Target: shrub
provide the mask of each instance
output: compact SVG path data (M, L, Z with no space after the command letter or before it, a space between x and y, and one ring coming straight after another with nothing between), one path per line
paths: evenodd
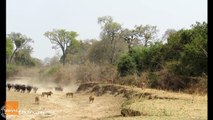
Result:
M121 57L118 63L118 71L121 77L122 76L131 75L135 73L136 71L136 65L135 61L132 57L128 55L125 55Z
M88 62L84 64L78 66L75 72L76 74L76 79L80 82L96 82L105 83L109 81L109 80L113 80L114 84L116 82L117 72L116 67L115 67L112 65L107 64L103 65L99 65Z
M155 73L151 72L148 74L148 83L150 87L155 88L158 86L158 77Z

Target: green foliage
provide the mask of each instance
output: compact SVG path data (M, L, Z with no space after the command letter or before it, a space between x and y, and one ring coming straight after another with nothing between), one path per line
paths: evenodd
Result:
M192 36L189 34L191 34L191 30L182 30L184 29L180 30L175 33L170 35L168 39L168 44L166 44L165 49L166 49L165 60L179 60L181 56L181 52L183 51L184 45L191 42L191 38L188 37Z
M192 27L193 33L191 37L192 41L192 42L184 46L184 50L182 53L181 60L181 64L186 71L189 71L185 73L187 74L185 75L194 76L198 76L203 74L201 73L205 73L208 74L207 71L208 54L207 49L207 39L208 41L207 34L207 23L202 23L202 24L198 22L194 25L192 25L193 29Z
M88 52L92 45L90 43L91 40L83 41L79 41L75 40L72 42L72 46L69 46L67 49L67 53L66 51L67 55L66 60L67 63L76 64L83 64L87 59L88 53L90 52Z
M148 74L148 83L150 87L155 88L159 85L158 82L158 77L155 73L151 72Z
M98 64L100 64L107 63L109 60L108 56L109 50L110 49L106 49L106 47L104 43L104 41L97 41L93 43L90 50L89 49L88 58L90 61L91 62Z
M51 42L53 45L54 43L53 49L58 49L59 47L62 51L62 57L61 57L63 65L65 65L66 60L67 50L68 47L73 47L71 46L75 45L76 41L77 33L73 31L67 31L63 29L57 29L59 30L54 29L53 31L48 31L44 33L44 36L48 38Z
M135 26L135 31L138 38L143 44L145 47L151 44L152 43L154 43L157 36L157 32L158 32L157 26L146 25L144 26L145 25L141 25L139 26Z
M124 41L127 43L128 47L129 52L132 48L133 47L139 44L139 40L138 40L136 31L134 30L125 29L121 31L120 36L122 36L124 40Z
M6 39L6 59L8 60L11 56L13 52L14 47L12 42L10 38L8 36Z
M115 49L111 47L110 41L108 40L103 40L94 42L89 50L88 56L87 56L90 61L91 62L99 64L113 64L111 63L115 64L121 54L125 53L127 51L127 47L123 40L119 40L121 39L117 40L116 39L116 43L114 43L113 47L115 47ZM112 50L113 52L115 54L112 54Z
M161 44L158 44L145 48L136 47L130 50L128 54L125 56L129 56L127 57L121 58L119 62L118 63L118 68L122 66L127 66L124 68L129 68L129 66L128 64L132 65L133 62L135 65L135 67L130 70L131 71L133 71L132 69L136 69L134 71L137 72L137 73L139 76L141 72L146 71L156 71L160 69L161 69L163 62L164 57L160 52L162 48L162 46ZM123 76L124 75L126 75L129 73L126 74L124 70L118 69L120 73L124 72ZM127 71L129 70L125 70Z
M182 53L180 68L181 66L183 70L181 74L190 76L194 76L195 74L195 76L200 75L204 72L205 73L207 73L207 59L205 55L200 50L196 49L197 47L190 45L186 45L183 52Z
M143 49L143 51L142 51L144 55L143 56L142 60L140 61L142 61L142 65L145 66L141 69L137 69L141 72L142 71L147 71L145 70L152 71L156 71L161 69L162 67L164 57L162 53L161 54L162 48L162 44L158 43L160 44L156 44L149 47L150 48Z
M113 21L112 17L108 16L98 17L98 22L101 26L100 41L96 40L90 41L76 41L77 33L73 31L68 31L61 29L51 31L47 31L44 35L54 44L53 49L61 48L63 54L60 59L63 64L67 63L74 64L80 64L82 65L78 72L78 79L82 79L84 81L90 81L103 79L105 81L112 78L115 78L117 72L114 71L114 65L117 61L117 70L119 74L124 79L123 83L127 83L137 85L138 81L140 82L139 77L144 76L143 80L149 83L150 87L157 87L161 86L162 88L177 89L186 87L188 83L194 85L193 80L187 78L195 77L199 77L203 75L208 75L207 67L208 57L208 24L205 22L202 23L198 22L196 24L192 25L190 29L182 29L177 31L172 29L168 30L163 37L164 41L166 38L169 42L165 44L154 42L158 31L156 26L147 25L145 26L140 25L131 30L126 29L122 29L122 25ZM13 32L7 36L6 58L9 64L13 58L15 65L18 65L30 67L32 66L41 65L41 61L31 57L32 48L26 44L33 41L22 34ZM55 80L66 78L64 77L65 69L59 69L56 64L60 60L57 58L52 58L49 62L50 69L43 74L52 76L54 73ZM8 64L6 69L8 77L9 76L16 74L17 70L16 66ZM199 83L199 80L194 82L200 84L206 83L205 79ZM69 74L67 74L67 78L69 78ZM106 65L101 67L101 64ZM54 67L50 66L54 65Z
M186 30L181 30L176 33L171 35L168 40L168 43L165 48L168 50L166 57L165 55L165 60L172 60L179 61L179 64L176 64L173 68L174 73L182 75L193 76L198 76L202 74L203 72L206 73L207 73L207 59L208 55L207 48L207 23L203 22L202 24L198 22L194 25L192 25L192 29Z
M120 76L124 76L133 74L137 71L135 71L136 69L136 65L135 61L132 57L128 55L125 55L121 57L118 63L118 69Z
M18 50L22 49L23 48L29 47L31 46L27 44L35 41L31 40L33 39L26 37L28 36L23 35L20 33L10 32L12 33L8 34L9 38L15 45L15 49L12 54L9 61L11 63L14 57L14 56Z
M36 64L35 60L32 59L34 58L31 58L30 54L32 50L31 48L24 48L26 49L22 49L17 52L16 52L14 60L15 60L16 65L26 66L31 67L31 66L35 66Z
M129 55L135 62L136 66L136 70L134 70L138 72L142 71L143 67L144 68L143 60L142 62L145 53L147 50L147 48L144 48L136 47L134 48L129 51Z
M208 35L207 23L204 22L202 23L197 22L196 24L192 25L192 29L182 29L178 31L172 31L165 36L169 42L165 44L159 43L152 44L146 47L132 47L126 55L121 57L118 62L118 71L123 78L123 80L131 84L137 81L137 79L124 79L125 78L131 75L136 72L139 77L145 73L149 73L146 79L150 87L177 90L186 88L193 85L200 86L198 85L204 86L205 80L201 81L196 77L201 77L204 75L208 75L207 67L208 57L208 51L207 45L208 39L207 35ZM200 87L199 91L205 91L204 87Z
M114 64L118 55L120 52L120 48L118 47L119 45L123 40L121 42L121 39L119 35L121 32L121 28L122 30L121 24L118 23L113 21L112 17L110 16L103 16L105 17L100 17L98 18L98 22L101 26L102 31L100 35L103 42L102 43L103 48L101 49L105 49L107 50L106 53L106 57L108 58L107 62L111 64Z
M23 35L20 33L10 32L12 33L8 34L9 38L15 43L16 48L20 48L25 46L26 45L28 44L26 43L34 42L32 39L27 37L28 36Z

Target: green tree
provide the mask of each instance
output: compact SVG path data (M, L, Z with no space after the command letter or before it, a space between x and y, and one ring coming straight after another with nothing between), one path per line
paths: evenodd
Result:
M110 16L103 16L105 17L100 17L98 18L98 22L101 26L102 31L100 37L101 35L102 43L103 45L104 43L103 49L108 50L105 52L105 56L106 54L107 58L109 58L108 62L111 64L114 64L116 60L116 56L117 56L120 50L116 48L120 41L121 43L121 37L120 39L119 35L121 32L121 28L122 30L121 24L118 23L113 21L113 18Z
M161 69L163 64L163 59L164 57L162 53L161 54L162 48L163 45L161 43L157 43L154 45L149 46L151 47L146 47L140 48L142 47L136 47L132 49L129 53L130 56L135 60L137 72L139 76L142 73L140 72L147 71L156 71Z
M16 52L20 49L27 46L29 44L27 43L34 42L31 38L25 37L27 36L20 34L22 33L17 33L13 32L9 34L8 35L8 36L15 45L15 49L12 54L10 58L10 62L9 60L10 64Z
M120 75L121 76L131 75L135 73L136 73L136 65L135 61L131 56L127 55L124 55L119 59L117 67L118 68L118 72Z
M152 45L148 48L142 49L143 56L141 61L143 66L141 70L140 68L139 71L145 71L143 70L147 71L146 70L153 72L153 71L157 71L161 69L164 63L164 56L162 52L163 50L163 44L161 43L154 43L156 44Z
M204 22L202 23L197 22L196 24L192 25L192 29L182 29L172 34L168 37L168 42L165 46L165 60L170 61L174 61L171 63L176 63L171 66L172 70L172 71L178 74L190 76L198 76L202 74L202 73L206 73L207 75L207 57L208 59L207 44L208 39L207 37L208 33L207 32L207 23Z
M167 41L168 37L173 34L177 32L175 29L167 29L163 35L162 37L162 41L168 42Z
M56 49L60 48L62 52L62 62L64 66L65 64L66 57L67 53L66 52L67 48L72 46L74 41L76 40L77 34L76 32L72 31L67 31L63 29L57 29L59 30L54 29L53 31L48 31L44 33L44 36L48 38L54 46L51 48Z
M192 40L191 35L192 37L192 30L189 29L187 30L182 29L176 32L177 33L170 34L167 40L168 40L168 44L167 42L165 49L167 49L165 59L168 60L172 61L173 60L180 60L181 56L181 52L183 51L184 45L185 45L191 42Z
M135 28L135 32L137 33L138 40L139 39L145 47L149 45L148 44L154 43L157 37L157 33L158 31L157 26L145 25L144 27L143 25L137 26L136 24Z
M7 62L11 56L13 52L13 48L14 48L13 44L10 38L8 36L6 39L6 56Z
M148 47L135 47L131 49L125 57L121 57L118 62L118 70L120 74L124 76L129 74L130 73L131 75L133 70L135 74L136 72L137 74L138 75L142 75L140 74L144 71L151 71L151 72L160 70L162 67L164 63L164 57L162 53L161 53L163 48L163 44L159 43L154 44L156 45L152 45ZM134 62L134 67L132 67L132 65Z
M195 76L202 75L202 73L208 74L207 71L207 62L208 58L207 45L207 39L208 41L207 34L208 36L207 29L207 23L204 22L202 23L197 22L195 25L192 25L192 33L190 37L191 38L191 42L185 45L181 54L182 55L180 60L181 64L180 64L183 69L181 70L183 70L182 74L191 76Z
M73 63L76 64L80 64L84 63L87 59L87 56L89 52L88 52L91 46L92 46L90 42L93 40L89 40L81 41L83 40L77 41L77 40L73 42L73 46L68 48L67 50L68 52L66 61L73 64Z
M134 30L125 29L123 30L122 31L120 35L125 41L127 43L128 47L128 51L129 51L134 47L139 44L139 40L137 34L137 32L133 29Z
M36 64L36 63L33 59L30 54L31 54L33 49L31 46L27 46L21 49L15 53L14 62L15 60L16 65L27 66L35 66Z

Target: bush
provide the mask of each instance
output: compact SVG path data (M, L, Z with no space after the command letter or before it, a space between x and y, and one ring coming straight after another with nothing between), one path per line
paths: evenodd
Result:
M119 84L124 85L135 85L136 87L137 83L136 76L134 75L127 75L129 76L121 77L120 76L119 83Z
M137 73L139 76L142 72L147 71L157 71L161 69L163 64L164 55L158 52L162 50L163 50L162 44L155 44L157 45L153 45L147 48L140 48L136 47L130 50L128 54L121 57L118 62L118 70L121 76L131 75L135 73Z
M117 72L116 67L115 67L112 65L107 64L103 65L91 64L93 63L88 62L86 63L81 65L77 67L75 74L76 72L76 79L80 82L93 82L108 83L109 80L113 80L113 83L117 82L115 81L117 76Z
M148 83L151 88L157 88L158 86L158 77L155 73L151 72L148 74Z
M207 88L208 84L208 78L205 76L201 76L203 77L197 77L193 79L197 79L192 81L195 81L190 83L189 82L188 86L184 91L188 93L204 94L205 94L209 91L207 91L208 86Z
M135 61L131 56L127 55L123 56L122 56L119 61L118 64L118 71L120 75L120 76L133 75L136 71L136 65Z

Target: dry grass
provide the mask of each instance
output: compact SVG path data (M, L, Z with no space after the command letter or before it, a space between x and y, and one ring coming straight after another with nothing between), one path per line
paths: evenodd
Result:
M130 109L142 112L143 116L135 117L122 117L121 115L113 116L105 118L101 118L100 120L127 120L125 119L132 120L139 120L143 119L144 120L207 120L207 95L189 94L184 93L180 92L174 92L161 90L153 89L142 89L134 87L117 85L113 85L116 87L116 86L121 87L125 87L125 89L129 91L133 91L135 92L130 92L130 97L123 101L121 108L126 108L131 108ZM103 87L107 85L101 84L98 86ZM145 95L145 97L141 97L140 94ZM105 97L105 94L101 95Z
M142 112L144 114L143 116L135 117L117 117L105 118L102 120L142 120L140 119L147 120L207 120L207 95L202 96L194 94L194 95L187 94L183 93L176 93L167 91L150 89L146 89L142 91L137 89L133 89L142 92L150 93L153 95L151 96L156 96L160 98L168 98L166 99L161 99L155 98L151 99L143 98L137 99L139 98L133 98L126 101L123 105L124 108L128 108Z
M130 108L134 110L137 110L145 114L143 116L133 117L123 117L119 115L120 111L116 111L116 113L111 116L107 113L107 117L97 118L100 120L142 120L140 119L147 120L207 120L207 95L189 94L178 92L174 92L161 90L151 89L143 89L134 87L126 86L126 88L139 93L149 93L153 96L157 96L157 98L150 99L142 97L138 98L134 97L130 99L123 102L118 102L125 108ZM109 69L111 68L100 68L100 66L94 66L90 65L86 66L67 66L63 66L65 67L60 66L57 68L57 72L53 73L48 76L44 76L51 68L43 68L45 69L37 68L22 68L18 75L24 77L28 77L27 83L42 84L41 86L47 87L53 83L62 83L67 86L71 87L72 82L79 80L77 78L81 78L96 80L101 80L101 78L107 77L112 77L116 76L110 72L115 68ZM110 97L111 101L107 104L112 106L114 102L113 97ZM142 81L146 78L146 74L137 80ZM103 99L100 99L100 103L104 103L105 95L103 95ZM87 111L81 110L82 114ZM166 99L158 99L160 98L168 98ZM110 73L111 76L105 73ZM21 84L25 81L20 81ZM90 78L86 78L90 75ZM102 111L106 111L103 108ZM47 105L48 103L43 102ZM25 95L24 93L20 95ZM79 97L84 97L80 95ZM100 111L97 109L98 113ZM98 105L101 106L101 104Z
M120 113L119 110L121 103L123 99L122 97L115 97L111 95L107 95L98 97L95 96L95 99L93 103L89 103L89 99L90 94L86 94L82 93L78 94L75 93L73 98L68 98L65 96L65 92L58 92L54 91L54 93L50 96L52 97L40 97L40 104L38 105L35 104L34 100L36 96L40 96L44 89L39 89L37 93L23 93L11 91L7 91L7 95L6 99L9 101L18 101L19 105L19 108L20 112L18 116L8 116L7 120L44 120L42 119L49 120L95 120L103 117L114 116Z
M150 89L145 89L143 90L139 88L127 86L123 86L128 90L136 92L132 94L139 93L148 93L152 96L158 96L155 98L149 99L146 97L134 97L129 99L125 99L121 98L122 95L117 97L107 94L100 96L95 98L94 104L88 104L88 97L93 93L83 93L75 94L73 99L66 99L65 93L61 94L62 93L54 93L50 99L46 98L42 98L39 106L34 105L34 97L42 92L44 87L41 84L37 94L31 93L30 94L24 93L12 92L7 92L7 100L18 100L20 103L20 108L25 109L32 108L35 112L40 110L40 107L48 109L54 110L58 113L56 114L51 113L51 115L55 117L55 119L75 119L75 118L88 120L207 120L207 95L188 94L184 93L166 91L162 90ZM128 108L142 112L145 115L134 117L122 117L120 114L120 107L124 108ZM15 82L25 83L23 82L30 83L34 81L34 85L35 84L41 83L36 80L32 78L27 78L27 80L18 80ZM46 115L40 116L35 116L29 115L27 116L23 115L18 119L23 119L30 118L43 119ZM69 90L63 92L71 91L74 92L71 85L68 85ZM64 114L62 111L56 111L59 109L68 112ZM48 119L52 119L54 118L47 115ZM95 104L96 108L91 111L90 109L94 107ZM45 86L50 85L50 83L46 83ZM100 86L104 86L104 84L100 84ZM122 86L120 85L114 85L117 86ZM64 116L59 116L59 114L62 115Z

